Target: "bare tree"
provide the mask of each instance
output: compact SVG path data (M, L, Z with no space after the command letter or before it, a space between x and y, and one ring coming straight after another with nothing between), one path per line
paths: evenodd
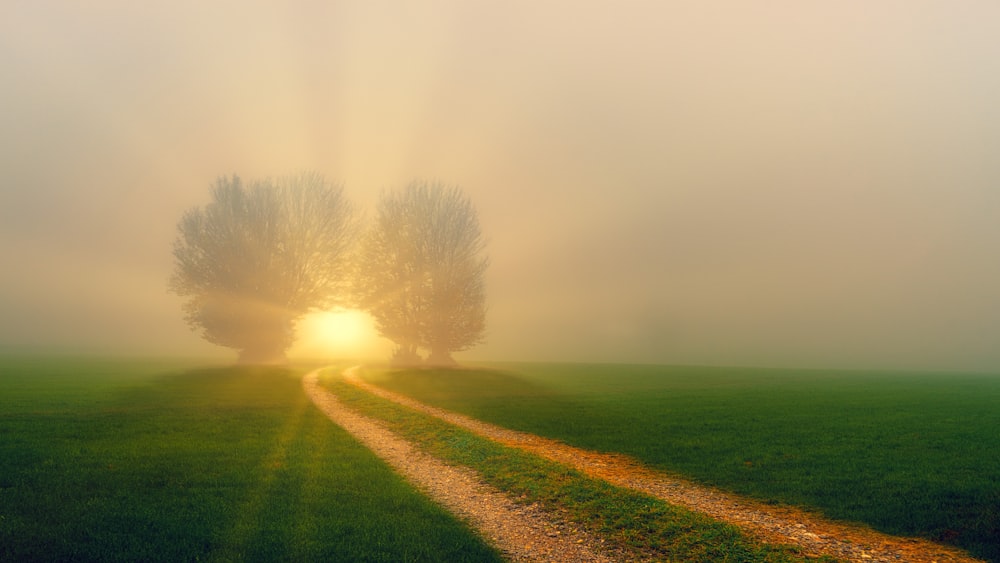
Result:
M397 344L393 363L404 364L420 362L419 349L429 350L428 364L449 365L454 363L451 353L468 349L482 341L485 330L485 293L484 276L489 260L481 255L485 249L476 212L470 201L459 188L413 181L403 191L385 194L379 203L374 223L362 241L355 293L361 306L371 313L381 334Z
M170 285L172 291L187 299L184 308L186 322L209 342L238 350L240 362L257 363L281 362L293 341L295 322L312 308L327 308L339 302L349 286L349 251L354 240L355 212L341 190L313 172L283 178L245 183L237 176L217 180L211 191L212 201L206 207L187 210L178 225L179 235L174 245L175 269Z

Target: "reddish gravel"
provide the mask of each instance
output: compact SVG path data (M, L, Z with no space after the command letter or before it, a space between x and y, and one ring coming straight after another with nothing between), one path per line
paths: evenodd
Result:
M557 441L488 424L463 415L426 405L408 397L394 393L361 380L357 375L358 366L343 372L346 381L370 393L467 429L479 435L573 467L591 476L602 479L614 485L641 491L666 501L735 525L766 542L798 546L807 554L814 556L826 555L853 562L965 563L982 562L954 548L933 543L926 540L891 536L868 529L829 521L793 508L770 506L686 481L681 478L651 469L634 460L620 454L605 454L572 447Z
M585 533L572 527L534 506L518 505L498 490L483 483L476 473L466 468L449 465L424 453L374 420L349 410L330 392L318 385L318 370L303 377L304 389L313 402L331 419L392 466L410 482L439 503L477 528L483 536L513 561L604 563L635 560L604 549L600 541Z

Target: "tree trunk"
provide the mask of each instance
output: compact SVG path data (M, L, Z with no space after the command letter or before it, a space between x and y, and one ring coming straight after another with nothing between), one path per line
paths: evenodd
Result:
M390 360L390 366L396 368L410 368L421 365L422 359L418 353L415 346L411 345L398 345L394 351Z
M426 362L428 366L437 367L452 367L457 366L457 362L452 357L449 351L445 349L434 349L431 353Z

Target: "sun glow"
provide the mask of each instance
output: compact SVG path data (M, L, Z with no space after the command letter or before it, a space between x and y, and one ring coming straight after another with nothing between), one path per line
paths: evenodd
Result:
M340 309L331 311L323 311L312 313L302 318L297 325L298 338L295 345L289 351L290 356L302 358L367 358L388 356L389 343L379 337L374 327L374 321L366 312L350 309Z

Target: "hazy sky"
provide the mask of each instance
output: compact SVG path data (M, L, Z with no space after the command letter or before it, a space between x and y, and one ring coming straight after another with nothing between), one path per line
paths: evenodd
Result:
M213 353L182 321L179 298L166 293L177 221L185 209L208 202L208 187L218 175L273 176L309 169L343 183L348 196L370 212L380 192L418 177L462 185L477 206L490 246L488 343L458 359L532 359L794 366L898 367L1000 370L1000 4L994 0L803 1L309 2L84 2L5 2L0 11L0 347L132 353Z

